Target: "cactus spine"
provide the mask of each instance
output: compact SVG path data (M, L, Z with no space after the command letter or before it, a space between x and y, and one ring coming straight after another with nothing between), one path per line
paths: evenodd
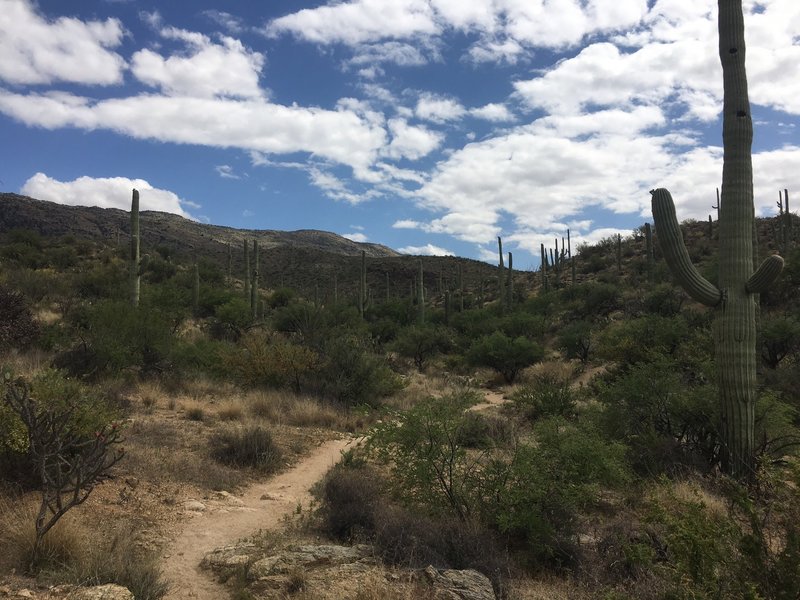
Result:
M129 269L130 275L130 297L131 303L134 308L138 306L140 294L140 234L139 211L139 191L134 188L132 192L131 215L131 239Z
M723 109L723 141L724 151L721 201L719 207L719 288L702 278L691 263L682 239L671 195L665 188L652 191L652 208L662 250L673 274L693 298L716 310L714 325L715 358L721 405L722 469L739 479L751 479L754 466L754 406L756 398L756 294L766 290L779 274L784 260L778 256L769 256L754 274L753 237L754 211L751 149L753 132L746 78L744 24L741 0L718 0L719 53L723 71L724 104Z

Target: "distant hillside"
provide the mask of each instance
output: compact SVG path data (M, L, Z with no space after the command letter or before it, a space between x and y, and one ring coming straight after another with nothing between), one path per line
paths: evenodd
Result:
M387 282L392 296L409 293L418 271L419 258L401 254L383 245L355 242L333 233L314 230L285 231L267 230L246 230L200 223L173 214L154 211L141 211L140 216L142 254L150 254L165 248L180 262L187 262L195 255L227 268L230 243L233 276L243 277L243 241L257 240L260 248L260 272L262 285L272 288L284 285L310 296L317 290L323 297L332 295L335 281L338 294L352 293L357 287L361 251L366 252L368 284L374 297L386 297ZM130 233L129 213L123 210L63 205L9 193L0 193L0 235L16 229L32 230L47 238L69 235L103 244L126 247ZM430 294L438 293L441 286L453 289L457 286L459 266L465 289L477 293L482 281L486 282L486 296L492 297L496 288L496 268L479 261L453 257L424 257L425 285Z

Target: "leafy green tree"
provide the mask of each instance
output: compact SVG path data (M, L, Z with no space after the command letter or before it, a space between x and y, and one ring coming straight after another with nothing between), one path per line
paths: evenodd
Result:
M588 360L593 343L593 331L592 324L588 321L582 320L572 322L561 328L558 335L558 347L563 350L567 358L578 358L585 364Z
M468 425L463 413L472 401L471 395L455 393L441 398L430 397L421 401L408 411L395 414L389 419L384 419L369 435L368 448L391 466L394 476L395 494L429 511L450 513L465 521L477 511L481 478L480 458L468 453L460 442L464 428Z
M467 359L472 365L490 367L501 374L507 383L512 383L521 370L541 360L544 356L544 349L536 343L523 337L511 338L500 332L496 332L490 335L482 337L474 342L467 352Z
M797 353L800 348L800 321L790 316L772 316L762 320L761 339L761 356L764 363L771 369L775 369L782 360Z
M446 329L428 324L426 325L415 325L401 330L392 346L401 356L412 358L419 372L423 371L427 362L437 354L448 350L452 343L451 339Z

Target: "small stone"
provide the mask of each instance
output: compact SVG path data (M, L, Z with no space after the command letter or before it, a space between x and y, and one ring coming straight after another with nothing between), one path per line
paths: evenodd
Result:
M206 505L196 500L189 500L184 503L184 508L189 511L196 512L204 512L206 509Z

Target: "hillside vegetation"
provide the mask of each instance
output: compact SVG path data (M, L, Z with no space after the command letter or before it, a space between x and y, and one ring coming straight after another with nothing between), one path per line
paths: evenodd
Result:
M353 433L365 438L319 483L314 511L301 510L291 535L371 545L382 569L473 568L489 578L497 598L796 598L800 596L800 428L800 246L778 236L775 219L758 220L761 257L779 249L788 263L775 288L760 297L759 398L757 409L758 470L749 486L720 474L719 416L709 313L674 285L657 249L648 257L645 229L574 250L544 272L509 272L463 259L351 252L291 242L270 245L258 232L231 232L217 247L184 244L143 215L139 306L130 303L129 236L30 228L22 217L0 231L0 337L6 397L23 381L40 414L60 417L80 444L116 427L127 451L85 505L61 519L32 555L33 518L18 507L38 506L42 481L36 475L36 440L11 401L0 403L0 476L4 483L0 527L8 551L0 559L0 576L16 571L48 582L121 583L141 598L168 597L157 559L175 525L165 508L218 491L234 491L286 468L322 440ZM707 223L682 225L692 259L710 281L715 280L715 229ZM234 597L316 597L295 579L271 596L241 573L227 580ZM256 293L244 265L243 241L261 240ZM401 598L388 579L386 591L373 581L358 597ZM87 525L111 514L125 529ZM227 243L235 239L235 260L228 261Z

